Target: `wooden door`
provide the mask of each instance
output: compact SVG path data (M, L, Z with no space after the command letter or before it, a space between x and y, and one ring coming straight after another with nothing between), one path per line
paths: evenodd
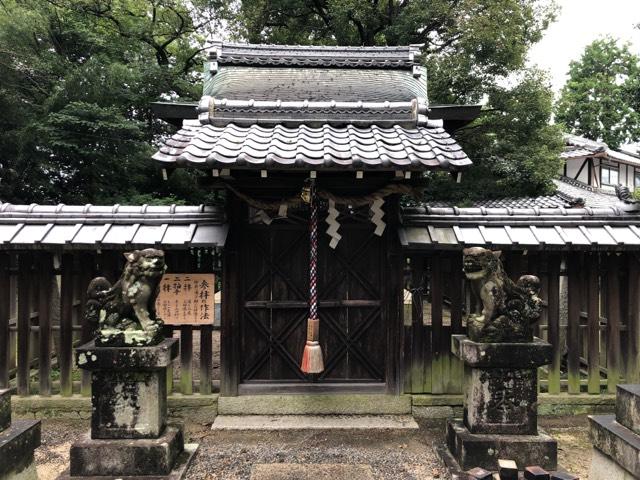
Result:
M251 391L260 390L257 386L289 384L292 388L303 385L315 387L331 384L336 388L357 385L372 387L385 385L388 350L387 333L387 306L385 302L385 272L388 268L387 255L388 231L382 237L374 235L367 208L342 212L339 219L342 238L335 250L330 248L324 220L320 222L318 275L320 340L324 355L325 371L319 375L305 376L299 367L306 336L306 322L308 315L309 236L307 214L299 212L286 219L276 220L269 225L247 222L243 227L240 252L240 343L239 347L240 383ZM324 211L319 218L327 216Z

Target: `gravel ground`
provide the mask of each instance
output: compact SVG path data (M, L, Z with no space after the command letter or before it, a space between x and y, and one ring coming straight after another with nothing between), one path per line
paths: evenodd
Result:
M422 423L419 431L373 432L316 431L311 433L303 432L239 432L211 431L208 425L186 424L188 441L199 443L200 447L195 459L187 474L187 479L223 479L228 480L249 479L254 464L294 463L364 464L370 465L377 479L410 480L444 479L444 470L435 455L431 446L436 442L442 441L443 423L439 422ZM44 420L43 425L42 447L35 452L40 480L53 480L68 466L69 446L87 430L87 423L82 421ZM583 480L589 480L587 476L590 458L590 444L588 439L585 415L566 418L541 419L541 426L560 442L560 463Z

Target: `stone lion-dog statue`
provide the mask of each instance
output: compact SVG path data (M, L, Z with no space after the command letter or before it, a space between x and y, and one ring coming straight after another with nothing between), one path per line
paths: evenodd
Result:
M142 346L155 345L163 340L162 330L163 322L156 314L155 304L159 291L161 278L167 269L163 251L149 248L125 253L126 264L119 280L113 286L105 277L97 277L90 282L87 293L87 301L85 313L85 319L96 336L96 346Z
M467 318L468 337L473 341L486 343L505 342L531 342L533 338L532 325L539 319L542 302L538 295L540 290L540 282L537 276L523 275L515 283L506 275L500 257L501 251L493 251L480 247L463 249L463 270L476 296L480 299L481 311L470 312Z

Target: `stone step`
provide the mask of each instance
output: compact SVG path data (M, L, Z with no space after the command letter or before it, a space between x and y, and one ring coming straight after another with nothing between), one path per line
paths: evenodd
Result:
M360 464L301 464L280 463L276 464L258 464L252 469L251 480L302 480L306 479L321 480L335 480L339 479L360 480L374 480L376 477L370 465Z
M7 429L11 423L11 395L10 390L6 389L4 390L0 390L0 431Z
M602 453L610 458L621 467L633 475L633 478L640 478L640 435L636 434L629 429L617 422L614 415L596 415L589 417L590 427L590 436L594 447Z
M218 402L218 414L223 415L396 415L411 414L411 395L402 395L398 396L381 394L276 394L274 395L242 395L234 397L219 397Z
M617 385L616 410L616 420L622 425L631 430L636 434L640 434L640 385L636 384L628 384L624 385Z
M249 415L218 415L212 426L212 430L240 431L259 430L263 431L284 430L415 430L419 428L413 417L406 415L387 415L381 416L365 415Z

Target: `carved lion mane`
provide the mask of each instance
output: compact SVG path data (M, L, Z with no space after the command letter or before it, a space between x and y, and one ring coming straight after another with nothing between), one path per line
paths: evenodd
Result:
M527 342L532 340L531 324L539 319L541 308L541 301L538 295L541 286L538 277L531 275L522 275L515 284L505 273L500 258L501 252L478 247L473 247L463 250L463 270L482 306L481 312L471 312L467 317L468 335L471 340L479 342Z
M159 285L166 268L163 251L155 249L145 249L124 253L126 263L121 277L112 287L105 277L96 278L90 282L87 294L88 299L85 317L97 334L96 344L107 345L151 345L161 340L162 320L156 316L155 304L159 291Z

